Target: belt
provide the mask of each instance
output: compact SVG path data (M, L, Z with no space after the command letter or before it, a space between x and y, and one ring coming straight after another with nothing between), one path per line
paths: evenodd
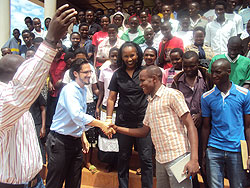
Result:
M59 138L69 140L75 140L82 139L79 137L74 137L69 135L65 135L58 133L54 131L50 131L51 134Z
M25 188L23 187L27 186L27 184L11 184L1 183L0 181L0 188ZM30 188L35 187L40 180L41 177L37 175L36 174L35 178L34 178L30 181L28 182L28 187Z

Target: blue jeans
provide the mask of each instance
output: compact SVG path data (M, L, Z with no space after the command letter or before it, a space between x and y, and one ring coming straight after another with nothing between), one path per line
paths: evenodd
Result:
M208 184L210 188L224 188L224 172L226 172L229 180L230 186L232 188L237 188L244 187L244 182L246 178L246 173L243 169L241 154L240 152L230 152L218 149L212 147L208 147L206 151L206 170L207 174Z

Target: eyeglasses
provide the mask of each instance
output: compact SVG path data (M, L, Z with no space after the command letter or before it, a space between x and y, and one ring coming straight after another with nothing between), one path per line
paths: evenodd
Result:
M89 71L79 71L79 73L86 74L92 74L94 72L91 70Z

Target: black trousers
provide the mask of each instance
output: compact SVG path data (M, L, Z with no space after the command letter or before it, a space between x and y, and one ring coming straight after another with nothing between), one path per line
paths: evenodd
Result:
M80 188L81 182L81 177L83 158L81 139L79 138L76 139L70 136L66 136L58 134L51 130L47 139L46 145L46 149L48 154L48 172L46 180L46 188L62 188L64 180L65 182L65 188Z
M129 176L129 163L132 151L132 147L134 143L136 143L139 156L141 164L141 180L142 188L152 188L153 186L153 175L152 154L152 144L151 135L149 134L144 138L136 138L121 134L118 134L119 151L118 158L118 172L119 188L128 188Z

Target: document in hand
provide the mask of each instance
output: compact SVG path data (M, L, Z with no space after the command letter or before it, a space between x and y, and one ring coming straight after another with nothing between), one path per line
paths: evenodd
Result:
M188 154L183 158L182 159L171 166L170 169L177 180L179 184L180 183L187 178L187 174L185 173L183 173L184 168L186 164L190 161L190 156L191 154L190 153Z

